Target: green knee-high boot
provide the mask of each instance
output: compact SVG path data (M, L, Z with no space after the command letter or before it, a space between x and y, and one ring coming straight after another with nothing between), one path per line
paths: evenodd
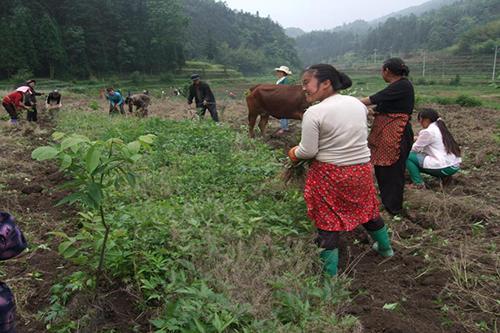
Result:
M337 275L337 271L339 257L338 259L338 249L333 249L335 250L323 250L320 254L321 261L322 261L324 265L323 270L332 277Z
M385 257L390 257L394 255L394 252L391 246L391 244L387 230L387 226L383 225L385 226L376 231L369 231L370 236L371 236L375 243L374 243L372 248L376 251L381 255Z

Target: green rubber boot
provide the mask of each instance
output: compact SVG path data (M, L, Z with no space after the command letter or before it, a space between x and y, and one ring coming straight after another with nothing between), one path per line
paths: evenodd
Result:
M335 250L323 250L320 254L320 258L324 265L323 269L328 275L333 276L331 277L336 276L337 272L339 258L338 257L338 249L333 249Z
M371 236L375 243L373 244L372 248L384 257L390 257L394 255L394 252L391 246L391 244L387 230L387 226L384 225L384 227L376 231L369 231L370 236Z

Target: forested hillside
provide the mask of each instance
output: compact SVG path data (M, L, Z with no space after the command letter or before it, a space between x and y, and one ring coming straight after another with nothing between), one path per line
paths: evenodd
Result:
M82 78L137 71L154 74L172 71L182 65L186 59L207 59L235 67L244 72L255 72L284 63L298 66L298 57L292 40L286 36L282 28L271 20L246 13L236 12L213 0L92 0L82 1L60 0L3 0L0 18L0 78L7 78L20 71L46 77L75 77Z
M500 20L500 0L463 0L419 16L413 15L390 18L383 23L366 31L353 29L344 29L329 31L315 31L296 38L299 55L302 61L306 63L313 63L323 61L331 61L349 52L354 52L361 55L371 54L376 50L380 53L405 53L420 49L437 50L453 46L457 47L455 52L491 52L490 46L500 42L499 24L493 22ZM470 31L481 32L480 36Z
M192 19L187 31L188 38L185 48L187 58L204 58L235 67L245 73L258 72L268 67L275 67L284 64L291 66L299 66L299 60L293 39L289 38L281 27L269 18L263 18L244 12L237 12L230 9L223 3L210 0L182 0L186 15Z

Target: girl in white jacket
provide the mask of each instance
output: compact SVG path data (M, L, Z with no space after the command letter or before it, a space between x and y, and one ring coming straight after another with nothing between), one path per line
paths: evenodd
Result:
M450 180L452 175L459 171L461 160L460 156L461 154L460 148L438 113L432 109L425 109L418 114L418 120L423 128L419 133L417 138L413 145L408 159L406 163L407 168L414 187L421 188L425 188L424 182L421 176L421 172L440 178L445 185Z

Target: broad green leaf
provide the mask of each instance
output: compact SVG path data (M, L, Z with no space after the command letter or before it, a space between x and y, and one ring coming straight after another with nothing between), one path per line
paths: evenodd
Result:
M134 174L130 172L126 174L126 178L128 183L130 184L128 185L135 186L136 184L136 178L135 174Z
M68 203L68 204L72 204L77 201L81 201L82 199L82 197L80 193L76 192L69 195L60 200L56 205L57 206L59 206Z
M85 158L86 166L87 171L91 174L93 173L99 164L101 155L101 151L98 147L94 145L88 151Z
M150 320L150 323L154 325L155 327L159 329L163 328L165 324L165 320L159 319L153 319L155 320Z
M79 212L78 215L79 215L85 219L89 221L93 221L94 219L94 215L90 212Z
M61 170L65 170L69 168L71 166L72 162L72 157L70 155L66 154L63 154L61 158L61 163L60 168Z
M65 138L61 143L61 150L65 150L67 149L75 146L78 145L83 142L88 142L88 139L84 137L80 136L72 136Z
M122 140L118 138L111 138L106 141L107 144L123 144L123 140Z
M53 147L49 146L43 146L36 149L32 152L32 158L36 160L41 161L47 160L55 158L58 154L59 150Z
M52 138L57 141L61 140L66 134L62 132L55 132L52 134Z
M97 205L98 207L101 203L102 199L102 190L99 184L93 182L88 185L88 192L89 196Z
M138 141L134 141L127 144L127 147L132 154L136 154L139 153L141 146L140 142Z
M138 138L138 140L142 143L148 144L152 144L153 143L155 138L156 138L156 135L152 134L146 134L148 135L143 135Z
M392 311L397 309L399 305L399 303L395 302L397 303L388 303L384 304L383 309L387 310L391 310Z
M64 253L60 253L67 259L69 259L75 256L79 251L80 250L76 247L69 247Z
M194 318L194 321L196 326L198 330L198 332L203 333L205 333L206 332L205 325L200 322L197 318Z
M48 235L52 235L60 238L65 238L69 240L70 238L66 233L57 231L52 231L54 232L47 232Z
M138 154L136 154L130 157L130 158L133 162L137 162L140 158L141 160L142 155Z
M75 241L70 239L71 240L65 241L60 243L58 247L58 252L62 255L68 258L72 256L67 256L68 253L73 255L76 254L76 248L73 248L73 243L74 245Z

